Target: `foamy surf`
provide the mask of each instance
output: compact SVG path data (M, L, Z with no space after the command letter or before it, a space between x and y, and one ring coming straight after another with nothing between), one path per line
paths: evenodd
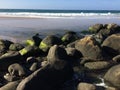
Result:
M0 12L0 16L3 17L21 17L36 18L71 18L86 17L92 17L90 18L95 17L115 17L113 18L117 17L116 18L120 17L120 13L109 13L111 12L105 13L82 13L84 12L78 13L36 13L32 12L34 13L30 12Z
M98 86L102 86L107 88L108 87L105 83L103 78L102 77L98 77L101 81L101 82L94 85Z

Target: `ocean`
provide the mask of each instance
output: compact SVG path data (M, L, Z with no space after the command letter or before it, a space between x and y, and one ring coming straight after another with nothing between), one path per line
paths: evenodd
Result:
M109 23L115 23L120 25L120 10L49 10L23 9L0 9L0 38L3 39L8 39L17 42L24 41L29 38L33 36L35 33L39 33L42 38L46 36L47 35L55 34L60 35L64 34L67 31L74 31L79 33L79 32L83 30L87 30L89 26L98 23L104 24Z
M0 9L0 15L6 15L15 16L30 17L45 18L55 18L66 17L64 18L69 17L75 17L73 18L78 17L82 17L86 16L84 17L90 16L94 16L101 17L99 16L108 17L119 17L120 15L120 10L47 10L31 9Z

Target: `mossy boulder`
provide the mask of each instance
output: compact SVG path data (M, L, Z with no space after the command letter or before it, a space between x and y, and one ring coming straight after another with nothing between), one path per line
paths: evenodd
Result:
M59 45L61 44L61 40L57 37L53 35L48 35L50 36L45 37L41 42L39 46L39 47L42 51L47 52L51 46L56 45L54 44Z
M11 44L9 48L9 50L14 51L18 51L24 48L24 46L18 43L13 43L15 44Z
M63 43L63 44L67 45L67 44L72 42L78 39L78 37L76 33L77 32L70 31L68 32L67 32L63 35L61 39Z
M37 56L41 54L42 53L40 49L38 47L34 46L27 46L23 48L24 49L19 50L20 55L27 57L32 56Z
M27 40L26 39L26 44L32 46L39 46L39 45L42 40L39 36L38 32L37 35L36 33L33 37L32 35L32 38L31 38Z
M94 33L98 33L100 30L101 29L103 28L103 24L96 24L89 27L89 32Z

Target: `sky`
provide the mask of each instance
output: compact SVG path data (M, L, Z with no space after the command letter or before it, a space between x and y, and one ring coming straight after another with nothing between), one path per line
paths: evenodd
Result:
M70 10L120 10L120 0L0 0L0 9L4 9L2 8L7 9L60 9L65 10L63 9Z

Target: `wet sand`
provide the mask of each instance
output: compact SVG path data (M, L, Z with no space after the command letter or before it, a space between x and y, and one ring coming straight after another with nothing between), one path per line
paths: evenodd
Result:
M18 42L23 40L27 40L25 39L29 38L36 33L40 33L41 37L44 37L44 35L55 34L62 34L67 30L72 30L78 32L82 31L83 30L87 30L89 26L97 23L103 23L101 24L111 23L115 23L119 25L120 25L120 20L119 16L118 18L112 18L114 17L110 18L102 17L103 18L99 17L98 18L96 17L80 17L72 18L68 17L64 18L31 18L15 17L0 17L0 38L7 39L9 39L13 41Z

